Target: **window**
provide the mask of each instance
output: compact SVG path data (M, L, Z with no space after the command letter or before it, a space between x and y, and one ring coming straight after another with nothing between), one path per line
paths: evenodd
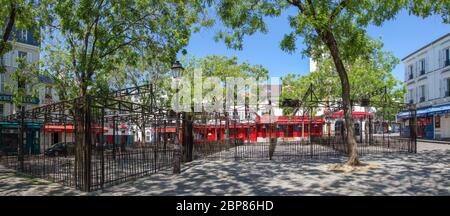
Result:
M445 51L446 66L450 65L449 60L450 62L450 48L447 48Z
M420 75L424 75L425 73L425 59L421 59L419 64L420 66Z
M426 87L425 85L421 85L419 88L420 98L419 97L420 102L424 102L425 100Z
M18 52L18 57L21 58L26 59L27 57L27 52L19 51Z
M445 96L448 97L450 96L450 78L449 78L447 79L446 80L446 87Z
M51 100L52 96L52 87L50 86L46 86L45 91L45 98L50 98Z
M20 33L19 37L21 41L26 42L28 38L27 37L28 33L27 30L21 30Z
M4 104L0 104L0 116L4 116Z
M0 74L0 92L3 92L4 91L4 87L5 79L4 81L5 74Z
M408 90L409 92L408 97L409 95L408 99L409 101L408 102L412 104L413 102L414 104L413 90L414 89L410 89Z
M408 72L409 79L413 79L413 65L411 65L413 64L409 65Z
M28 53L23 51L18 51L16 62L15 66L18 67L19 65L19 59L21 60L25 63L29 62L30 59L28 57Z
M439 54L439 60L440 64L438 64L442 67L445 67L450 65L450 48L446 48L442 50L441 51Z

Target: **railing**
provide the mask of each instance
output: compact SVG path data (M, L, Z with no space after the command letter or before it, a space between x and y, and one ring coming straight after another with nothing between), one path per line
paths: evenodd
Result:
M202 143L196 143L194 147L194 153L195 159L220 160L280 160L303 159L326 158L344 156L349 153L345 138L341 136L334 136L332 137L314 137L311 142L307 140L297 141L290 141L262 142L244 143L237 145L230 143L215 143L207 141ZM377 137L371 136L370 138L366 137L363 140L357 139L357 147L358 155L362 156L366 155L392 153L413 153L413 147L414 143L408 138L403 138L386 135Z
M108 149L103 152L94 150L91 159L91 167L90 171L91 181L91 185L90 190L97 190L151 174L172 167L173 149L169 144L166 148L162 146L158 148L153 147L135 148L124 150L117 149L114 153ZM19 162L17 154L3 154L0 158L0 162L7 167L19 171L24 174L34 177L41 178L67 186L78 188L82 188L81 184L77 184L75 178L75 159L74 155L62 156L30 155L24 155L23 165Z

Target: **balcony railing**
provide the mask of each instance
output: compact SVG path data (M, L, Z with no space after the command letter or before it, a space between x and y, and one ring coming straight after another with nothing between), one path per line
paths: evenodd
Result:
M420 102L425 102L425 97L420 97Z

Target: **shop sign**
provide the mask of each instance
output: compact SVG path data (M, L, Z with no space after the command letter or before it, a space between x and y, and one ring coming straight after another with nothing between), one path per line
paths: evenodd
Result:
M32 104L39 104L39 99L35 97L30 96L26 96L22 98L23 103ZM1 96L0 94L0 101L3 102L7 102L12 103L13 99L13 96L11 95L6 95L2 94Z

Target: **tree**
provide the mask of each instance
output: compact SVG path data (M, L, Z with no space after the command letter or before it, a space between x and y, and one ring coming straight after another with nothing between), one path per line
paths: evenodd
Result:
M399 61L392 53L388 52L382 51L382 43L374 41L378 48L373 51L368 59L362 58L358 58L351 64L346 64L345 66L348 72L349 81L352 88L351 95L351 100L359 104L363 99L367 99L373 102L369 105L376 109L376 113L378 117L388 120L394 120L396 115L400 110L400 104L403 100L403 96L405 92L403 84L392 75L392 71ZM318 60L318 66L317 70L304 76L298 76L290 74L283 77L283 86L282 99L297 99L304 94L310 84L313 84L315 94L321 101L333 100L340 97L341 87L337 73L333 65L333 60L326 54ZM293 109L287 108L285 114L292 114Z
M375 1L365 0L361 1L347 0L266 0L261 1L251 0L242 1L222 0L217 3L218 14L223 21L224 26L228 27L228 32L223 31L218 34L217 39L222 39L230 47L241 49L244 35L250 35L258 31L266 32L267 28L263 18L267 16L278 16L286 9L293 7L298 13L289 17L289 22L293 31L285 36L281 43L281 48L289 53L296 50L295 42L298 37L302 37L307 47L302 54L317 59L325 52L329 52L338 75L341 86L341 96L345 119L345 126L348 132L347 143L349 151L349 158L346 164L351 165L356 165L360 164L357 154L354 136L353 121L351 114L351 99L350 82L345 64L354 62L358 58L367 57L374 48L367 34L365 29L369 24L380 25L386 20L394 18L398 11L406 7L411 10L417 8L417 13L426 16L432 12L439 13L443 12L443 16L448 16L448 2L420 1L395 0Z
M37 15L39 6L40 6L39 1L35 0L0 0L0 14L5 15L0 21L0 56L2 56L8 52L12 49L11 39L12 39L14 29L25 29L33 32L35 38L39 38L39 20ZM0 73L3 73L5 69L3 65L0 65Z
M212 111L218 112L222 109L225 116L228 116L229 109L231 104L236 104L236 100L228 101L227 94L230 93L228 88L234 88L234 82L229 84L229 78L236 79L242 78L243 79L251 77L257 80L266 80L268 76L268 71L260 65L252 65L246 62L239 63L237 57L215 56L215 55L202 58L189 57L182 60L185 69L183 77L187 82L181 82L181 87L182 91L188 91L182 95L189 95L193 100L188 104L190 112L184 113L186 126L183 127L183 134L192 134L191 111L198 110L213 112ZM243 89L234 89L233 98L237 98L238 93L244 93L249 84L241 83ZM202 72L201 77L197 77L195 73L200 68ZM202 94L198 95L194 89L202 88ZM248 95L243 95L245 102L249 101ZM185 140L192 139L192 136L187 136L182 139ZM229 138L229 131L225 131L225 137ZM227 128L230 128L228 119L225 123ZM187 145L187 152L191 152L190 146ZM188 86L185 90L183 87L184 83ZM218 89L217 86L225 87ZM251 83L251 85L257 83Z
M135 65L141 57L162 50L166 50L165 62L174 61L177 52L181 50L187 43L193 27L205 24L200 16L203 10L198 1L142 1L83 0L75 2L67 0L62 1L48 0L41 15L46 25L45 31L49 36L48 40L52 41L46 49L49 55L47 64L56 64L53 60L57 60L60 70L51 72L59 79L64 80L59 83L70 96L77 96L81 97L75 111L77 136L76 155L76 174L83 186L82 190L89 190L90 174L89 170L90 140L89 134L84 132L89 122L90 101L85 96L97 94L99 90L105 93L105 81L114 76L113 72L123 73L127 71L117 71L118 63L123 62L130 66Z

